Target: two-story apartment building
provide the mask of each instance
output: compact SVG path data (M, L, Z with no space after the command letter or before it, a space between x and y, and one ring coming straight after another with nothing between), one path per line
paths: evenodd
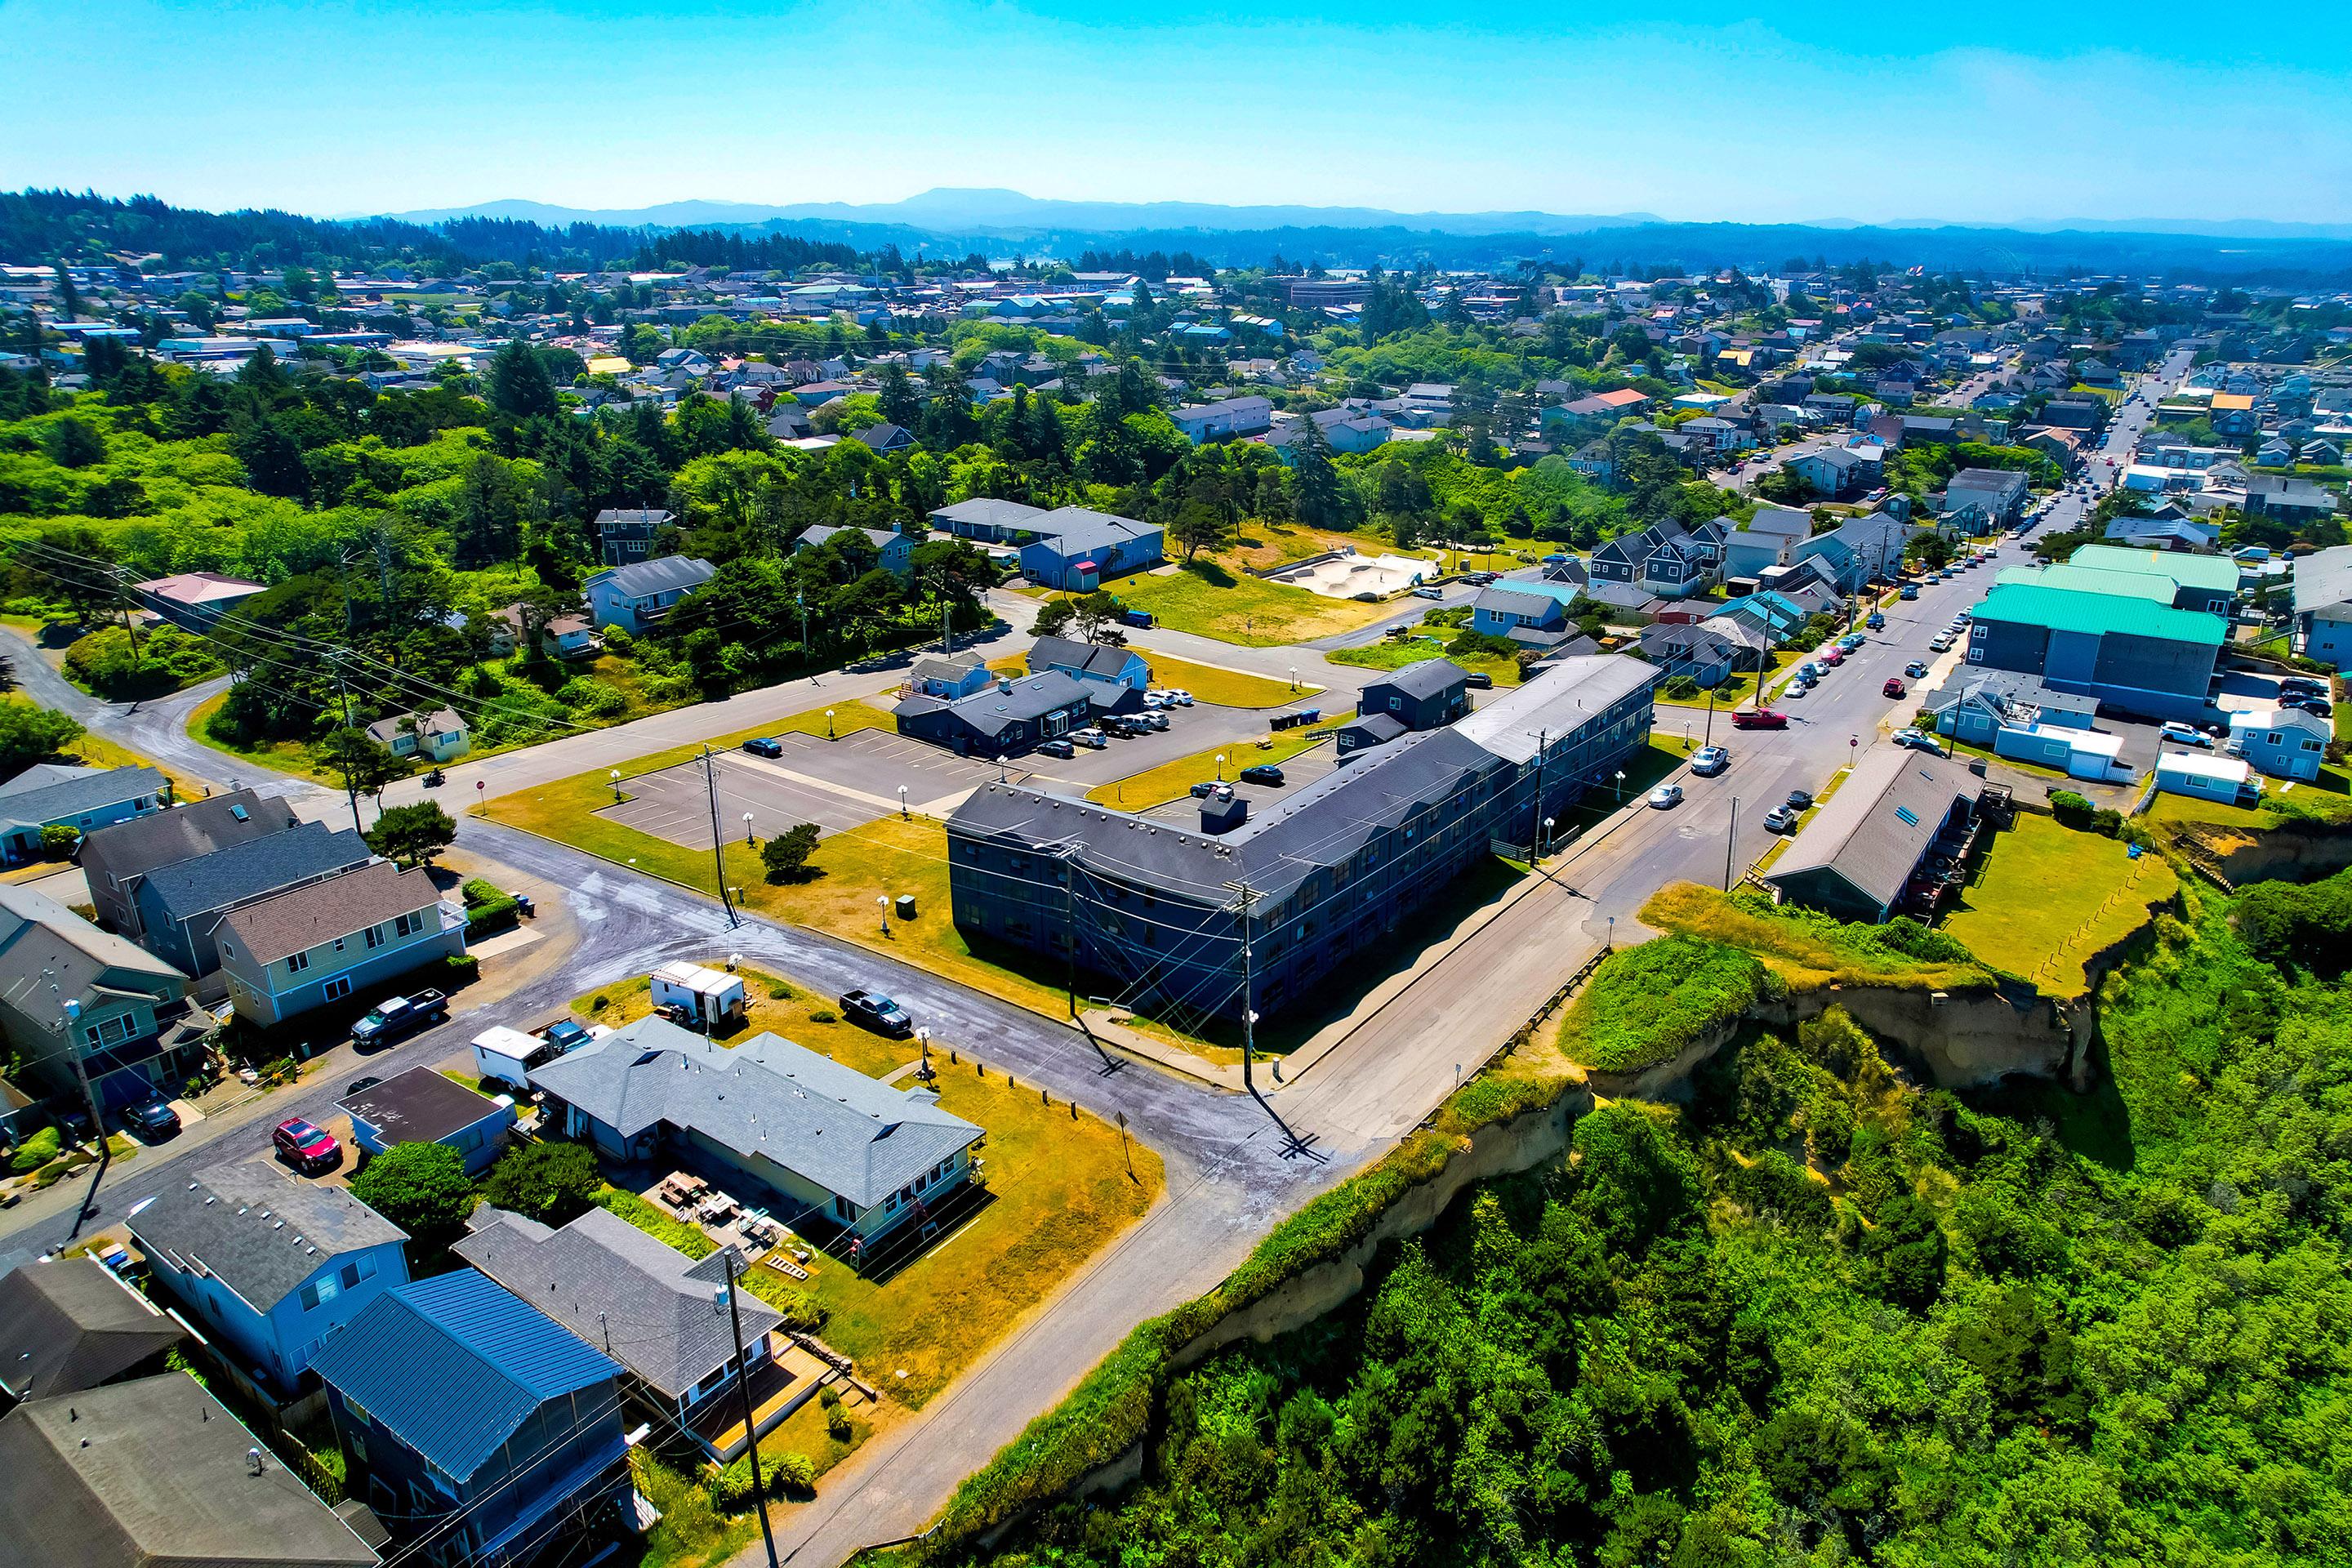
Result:
M78 1103L83 1075L104 1106L135 1103L183 1078L202 1059L202 1041L214 1026L213 1017L188 1001L189 976L119 935L103 931L47 895L25 885L0 885L0 1034L34 1079L51 1093Z
M393 1532L400 1559L450 1568L500 1568L532 1562L563 1535L592 1538L629 1520L632 1486L616 1363L483 1275L467 1268L383 1290L328 1343L314 1363L352 1472L352 1492L366 1500Z
M215 938L220 964L237 1016L268 1026L464 952L466 919L463 910L443 900L424 868L404 871L379 860L356 870L237 908L224 918Z
M1589 569L1593 582L1625 584L1661 598L1685 598L1703 591L1713 582L1722 556L1723 535L1713 522L1687 531L1672 523L1655 523L1606 541L1591 554Z
M406 1281L405 1233L339 1186L305 1180L259 1158L210 1166L167 1184L163 1192L131 1215L127 1224L158 1283L256 1384L281 1402L305 1391L307 1373L323 1343L384 1290Z
M634 636L659 621L677 602L711 579L717 569L709 562L689 556L663 556L602 570L587 579L583 588L593 626L599 629L617 626Z
M106 929L138 941L142 933L136 902L138 888L147 876L160 868L291 828L300 820L282 800L265 801L250 788L209 796L89 833L83 841L80 861L97 921Z

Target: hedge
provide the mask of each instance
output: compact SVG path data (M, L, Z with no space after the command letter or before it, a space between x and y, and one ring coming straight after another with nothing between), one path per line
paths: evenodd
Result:
M701 1230L677 1220L643 1197L617 1188L607 1187L594 1194L593 1203L697 1261L714 1253L718 1247Z
M463 883L461 890L467 915L467 937L469 942L515 924L519 919L520 902L512 896L482 879L471 879Z
M1699 938L1672 934L1615 952L1596 972L1564 1018L1559 1048L1570 1059L1607 1072L1635 1071L1670 1058L1711 1030L1736 1020L1759 999L1778 996L1786 987L1758 958L1739 949Z

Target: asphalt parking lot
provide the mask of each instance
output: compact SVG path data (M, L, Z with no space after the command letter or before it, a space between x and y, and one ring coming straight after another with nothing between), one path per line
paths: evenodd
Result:
M720 828L730 839L745 830L743 815L751 813L751 834L763 838L802 822L814 822L826 835L852 828L899 809L901 786L909 807L940 811L995 773L991 765L884 731L867 730L835 740L794 734L779 735L782 756L770 760L739 751L714 754ZM600 813L612 820L688 847L708 849L712 844L710 812L703 764L698 760L623 781L628 799Z

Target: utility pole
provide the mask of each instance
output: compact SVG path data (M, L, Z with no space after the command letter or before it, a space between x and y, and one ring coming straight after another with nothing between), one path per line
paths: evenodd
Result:
M341 656L338 653L334 657L335 674L341 697L344 729L349 732L353 728L348 690ZM348 798L355 832L363 832L358 809L356 785L348 752L343 763Z
M701 758L705 768L707 794L713 840L713 850L718 886L731 925L740 924L727 885L723 857L724 840L720 826L716 791L714 759L707 744L702 748Z
M110 1147L99 1106L75 1033L81 1009L78 1000L63 999L51 970L44 969L44 977L48 978L53 996L58 999L65 1047L91 1122L92 1131L100 1149L89 1192L79 1207L68 1239L77 1237L85 1219L93 1212L98 1193L110 1162Z
M1727 894L1732 889L1732 871L1739 802L1736 795L1731 802L1730 823L1727 832L1726 866L1724 889Z
M1536 858L1539 860L1543 851L1542 824L1545 820L1544 810L1543 779L1547 759L1548 731L1539 728L1536 763L1533 819L1532 823Z
M738 1273L732 1247L722 1249L722 1269L727 1279L720 1291L726 1300L733 1336L738 1386L755 1497L770 1568L781 1568L767 1505L757 1447L756 1414L750 1389L737 1296Z
M1245 881L1227 885L1237 891L1243 975L1243 1005L1244 1039L1242 1063L1245 1090L1256 1097L1252 1073L1255 1020L1254 950L1250 926L1250 911L1255 894Z

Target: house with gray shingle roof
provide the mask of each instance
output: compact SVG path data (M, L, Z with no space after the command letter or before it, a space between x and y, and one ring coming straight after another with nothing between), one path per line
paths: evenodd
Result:
M477 1212L473 1231L452 1248L467 1263L623 1364L633 1392L697 1439L713 1461L725 1464L745 1447L731 1380L733 1337L726 1314L713 1310L712 1289L725 1283L728 1259L718 1252L697 1261L605 1210L595 1207L558 1229L514 1214L486 1206ZM764 1302L748 1293L739 1301L747 1363L767 1376L783 1319ZM810 1378L786 1399L761 1402L759 1429L762 1434L816 1390Z
M379 1293L407 1279L404 1232L342 1188L292 1177L264 1158L212 1166L174 1181L127 1221L155 1279L256 1380L284 1396L299 1393L312 1359L329 1335L349 1322Z
M618 625L634 636L659 621L678 601L714 577L716 569L709 562L688 555L653 557L601 571L587 578L583 590L594 626L599 629Z
M46 1089L79 1102L83 1075L106 1106L137 1103L185 1075L200 1060L202 1041L215 1025L210 1015L188 1000L189 976L121 936L103 931L35 888L0 885L0 1036Z
M443 900L425 869L397 870L390 862L379 861L236 908L222 920L215 934L217 954L237 1016L266 1025L374 988L465 949L466 917L461 908Z
M13 866L39 858L45 830L52 826L70 827L84 835L161 809L171 789L165 775L152 766L126 766L98 772L0 796L0 857Z
M205 977L219 967L215 931L230 910L289 889L308 885L368 864L374 857L359 832L333 829L322 823L304 823L286 830L154 869L142 879L133 896L137 931L143 945L192 976Z
M771 1033L727 1047L651 1016L530 1071L531 1086L547 1095L558 1128L613 1158L635 1162L662 1157L709 1159L778 1194L777 1219L804 1232L835 1227L867 1243L929 1211L973 1180L971 1150L984 1130L940 1108L932 1090L893 1089Z
M179 1321L163 1312L113 1271L88 1255L31 1263L0 1277L0 1405L97 1388L141 1370L160 1370L163 1356L188 1337Z
M282 800L265 801L249 788L206 797L96 831L85 837L79 857L97 920L107 929L136 941L142 934L135 898L140 884L156 869L287 830L299 820Z

